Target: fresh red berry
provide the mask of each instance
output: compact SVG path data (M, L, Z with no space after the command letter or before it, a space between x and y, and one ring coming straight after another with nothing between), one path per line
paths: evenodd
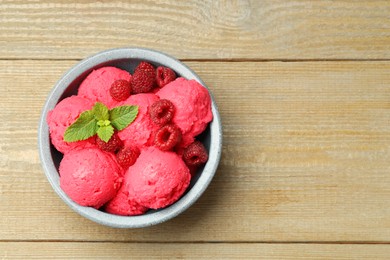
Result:
M175 72L171 69L166 67L161 66L157 68L156 79L157 84L160 88L171 82L175 80L176 76Z
M147 64L149 63L144 63L140 62L142 63L136 68L132 78L132 91L134 94L151 92L151 90L155 87L156 83L156 79L155 78L156 72L153 66L149 64L149 65L141 65L143 64Z
M136 147L125 147L118 151L118 152L116 155L117 161L120 166L125 169L126 169L135 163L137 159L140 154L140 150Z
M182 135L181 131L176 125L172 124L167 124L159 129L156 134L154 139L154 143L156 147L163 151L167 151L172 149L181 141Z
M147 62L143 61L142 62L141 61L135 69L135 72L140 71L151 72L155 73L155 69L153 65Z
M206 149L202 143L198 141L195 141L186 148L185 149L183 153L183 159L188 166L199 166L207 162L208 158L208 153Z
M161 99L152 104L149 111L150 116L153 122L158 125L164 125L168 123L172 120L175 110L175 108L172 102L166 99Z
M123 101L127 99L130 95L131 93L131 89L130 82L126 80L117 80L115 81L114 81L110 88L110 94L113 99L117 101Z
M106 142L102 140L97 136L96 141L97 144L100 149L109 152L114 153L118 151L123 145L123 143L121 139L119 137L115 131L114 133L111 137L108 142Z

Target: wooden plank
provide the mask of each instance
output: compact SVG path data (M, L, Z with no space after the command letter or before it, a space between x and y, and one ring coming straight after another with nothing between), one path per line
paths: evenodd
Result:
M317 260L324 259L344 260L367 259L387 259L390 254L390 245L379 245L317 244L207 244L201 244L181 243L177 244L145 243L98 243L44 242L39 243L29 242L2 242L0 245L0 256L3 259L130 259L230 259L281 259L285 260L292 259L313 259Z
M123 230L104 227L83 218L72 211L57 197L46 180L39 164L37 148L37 128L40 110L53 84L75 61L0 61L0 82L3 108L0 114L0 236L0 240L52 240L115 241L363 241L371 242L380 241L390 242L390 90L390 62L188 62L212 90L219 106L224 127L224 143L222 159L216 176L208 190L197 203L180 216L166 223L145 229Z
M0 58L7 59L47 59L79 59L105 49L127 46L138 46L158 49L182 59L362 59L390 59L390 2L386 0L356 1L314 1L310 0L222 1L173 1L116 1L6 1L2 0L0 7Z

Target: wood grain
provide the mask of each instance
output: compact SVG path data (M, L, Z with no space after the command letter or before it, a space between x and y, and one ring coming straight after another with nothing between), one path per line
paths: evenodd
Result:
M0 84L3 110L0 114L0 161L0 240L113 241L197 241L201 242L240 241L266 242L273 241L315 241L390 242L390 73L390 62L187 62L205 81L214 94L220 110L224 127L224 143L222 159L216 176L208 190L196 204L180 216L166 223L145 229L125 230L106 228L81 217L68 208L51 189L40 166L37 148L37 129L40 111L49 92L55 82L75 61L58 61L0 60ZM255 253L263 245L249 245L250 250ZM67 246L83 247L84 244L57 244L63 248ZM32 243L26 246L37 247L41 244ZM210 245L202 246L206 254ZM6 246L16 247L20 245L10 243ZM376 248L367 247L370 253ZM48 248L55 246L49 242Z
M45 242L41 243L11 242L8 243L0 243L0 255L1 259L131 259L208 259L212 256L212 259L280 259L284 260L293 259L301 259L326 260L330 259L339 260L375 259L380 260L386 260L390 254L390 245L337 245L315 244L186 244L126 243L51 243Z
M282 0L250 1L214 1L210 0L198 1L147 1L141 0L133 1L2 1L0 5L0 59L79 59L104 49L126 46L140 46L158 49L182 59L253 59L276 59L280 60L293 59L390 59L390 2L386 0L358 1L322 1L302 0L286 1Z

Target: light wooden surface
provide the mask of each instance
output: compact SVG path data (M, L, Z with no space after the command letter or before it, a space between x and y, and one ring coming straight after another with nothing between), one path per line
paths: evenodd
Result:
M34 251L34 259L132 259L136 258L157 259L219 259L223 260L228 259L259 259L268 260L281 259L288 260L292 259L337 260L363 260L370 259L389 260L390 248L386 245L341 245L295 244L274 244L270 243L264 244L214 244L203 243L197 244L178 243L174 244L148 243L112 243L104 242L97 245L94 243L76 243L72 242L62 243L54 243L44 242L40 243L28 242L16 242L0 243L0 255L2 259L13 258L20 258L22 259L31 258L29 252Z
M1 93L0 138L0 259L106 258L123 259L128 257L157 259L389 259L390 249L390 1L163 1L101 2L85 1L81 3L37 1L0 1L0 89ZM213 93L218 104L224 127L224 145L220 167L210 187L197 203L177 218L160 225L143 229L125 230L103 227L81 217L68 208L52 190L41 169L37 148L37 127L41 109L50 90L63 73L81 59L102 50L122 46L141 46L162 50L182 60L199 74Z
M57 59L82 58L104 49L123 46L141 46L155 48L169 53L181 59L283 59L390 59L390 6L387 0L356 1L276 0L247 1L231 0L220 1L208 0L176 1L172 0L156 1L95 1L40 1L12 1L2 1L0 8L0 39L5 39L1 43L0 58L37 59Z

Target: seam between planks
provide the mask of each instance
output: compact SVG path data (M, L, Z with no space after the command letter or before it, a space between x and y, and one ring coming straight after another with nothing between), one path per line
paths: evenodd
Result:
M382 62L386 62L390 61L390 59L189 59L183 58L178 60L185 62L376 62L374 61ZM42 58L4 58L0 58L1 61L79 61L84 58L77 59L73 58L69 59L56 59L50 58L46 59Z
M128 241L106 240L60 240L56 239L52 240L48 239L40 240L42 239L33 240L35 239L24 239L20 240L0 240L0 243L57 243L59 242L64 243L111 243L134 244L315 244L342 245L390 245L390 241Z

